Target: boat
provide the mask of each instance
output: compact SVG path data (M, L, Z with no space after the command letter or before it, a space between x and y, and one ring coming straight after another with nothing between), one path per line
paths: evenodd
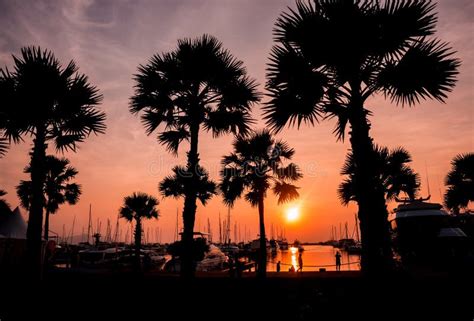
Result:
M451 216L443 209L441 204L427 202L429 198L411 200L407 199L403 200L397 200L400 204L394 209L390 219L390 223L392 230L394 243L394 247L403 260L423 260L440 259L446 256L451 257L461 255L465 250L468 238L462 229L454 226L451 222Z
M91 249L82 250L78 252L79 259L78 260L78 265L86 267L109 267L118 262L122 254L122 250L118 248L96 249L93 248Z
M209 251L204 254L204 258L200 261L195 262L196 266L196 271L206 272L216 270L222 270L228 261L228 257L216 246L210 243L209 247ZM181 261L179 257L175 257L165 263L163 270L167 272L180 272L181 268Z
M225 253L225 254L229 256L237 254L240 252L240 248L236 245L228 244L223 244L219 246L220 250Z
M288 241L284 238L277 240L278 245L280 250L283 251L288 251L289 247Z
M277 253L280 250L278 242L274 239L271 239L269 243L270 243L271 252L273 253Z
M260 239L254 239L256 240L252 240L250 246L250 250L253 252L257 252L260 248ZM271 253L272 251L270 243L267 239L265 239L266 245L266 249L267 253Z

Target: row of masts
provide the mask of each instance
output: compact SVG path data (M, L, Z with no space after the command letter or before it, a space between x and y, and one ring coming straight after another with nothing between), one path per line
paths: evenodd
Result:
M110 243L132 243L134 239L134 222L130 223L130 228L126 227L125 232L120 226L120 218L118 215L114 225L110 219L107 219L105 227L105 234L102 234L102 222L98 217L95 224L93 224L92 207L90 203L88 220L87 233L83 225L80 237L80 242L90 244L96 243L99 238L101 242ZM207 237L210 242L218 242L221 244L248 242L254 239L252 232L246 225L241 226L236 220L232 221L230 208L228 208L226 218L222 219L219 211L218 234L218 239L214 239L214 235L209 217L203 229ZM142 232L142 238L145 243L162 243L163 235L161 226L153 228L144 228ZM74 216L71 229L67 232L66 227L63 223L63 228L62 235L54 236L62 243L72 244L79 241L75 234L76 217ZM276 232L273 224L271 224L271 239L281 239L285 238L285 229L276 227ZM179 210L177 207L176 212L176 224L174 234L174 241L180 240L180 223ZM197 227L198 232L201 228L200 221Z
M103 242L108 243L120 243L123 239L123 243L133 243L134 237L134 223L130 224L130 229L126 227L125 234L120 226L119 215L117 217L114 228L110 219L107 219L107 222L104 235L102 235L102 221L98 217L95 226L93 225L92 211L92 207L90 204L89 211L89 216L87 230L87 234L83 226L80 237L80 242L81 243L93 244L95 239L99 239ZM144 243L161 243L163 234L161 227L149 228L150 227L143 229L142 236ZM63 230L61 236L57 235L54 237L58 238L60 243L72 244L74 241L78 242L79 240L74 239L76 217L74 215L72 226L70 231L66 231L66 227L63 223Z
M350 234L349 231L349 226L348 222L345 222L344 227L343 227L342 223L339 223L339 234L337 227L333 225L331 227L330 240L333 241L344 239L353 239L358 242L360 242L359 226L357 214L355 214L355 224Z
M211 223L209 218L207 218L207 223L203 230L210 242L218 242L219 244L242 243L248 242L254 239L253 235L250 229L245 224L242 229L242 225L235 220L232 223L230 207L228 206L226 218L222 219L220 211L218 215L218 239L215 239L213 231L211 227ZM180 232L181 230L179 225L180 221L179 216L179 211L177 208L176 213L176 222L174 232L174 241L178 241L180 238ZM271 238L274 239L275 237L281 239L285 238L285 230L282 228L277 228L277 232L275 235L275 230L273 224L271 226ZM200 222L198 221L197 231L201 230Z

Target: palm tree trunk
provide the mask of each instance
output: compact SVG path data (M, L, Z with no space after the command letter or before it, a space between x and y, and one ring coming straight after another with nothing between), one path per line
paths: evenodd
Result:
M49 221L50 213L48 209L46 209L45 216L44 233L44 238L47 242L49 238Z
M141 218L137 216L136 218L135 235L135 259L136 271L140 271L141 269L140 253L141 245L142 228L141 225Z
M194 276L193 252L193 237L195 220L197 193L196 188L197 184L194 183L198 178L199 173L198 168L199 160L198 149L199 123L193 123L190 127L190 150L188 153L188 172L192 174L191 184L185 187L186 191L183 213L183 223L184 227L182 236L183 248L184 248L181 260L181 276L185 278L190 278Z
M377 186L373 163L375 159L375 154L373 142L369 135L370 127L368 123L361 99L359 87L351 86L353 90L352 110L349 120L351 126L350 139L356 167L355 174L355 179L358 187L356 193L359 210L358 214L360 223L362 247L362 257L361 266L364 273L371 274L385 271L392 265L392 256L389 231L388 214L385 202L385 198L383 189Z
M41 267L42 263L42 246L41 242L43 219L44 198L43 191L44 184L46 177L45 163L46 155L46 143L45 145L46 130L45 126L42 124L36 127L36 133L34 141L34 145L32 153L31 164L32 197L27 230L27 247L28 267L31 279L40 279L42 276L42 271Z
M267 262L266 241L265 229L264 216L264 198L263 193L261 193L258 204L259 218L260 245L259 252L259 260L257 273L257 277L262 278L266 278L266 266Z

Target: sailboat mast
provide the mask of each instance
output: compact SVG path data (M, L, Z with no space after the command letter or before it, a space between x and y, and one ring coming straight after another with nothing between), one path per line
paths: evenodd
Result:
M89 212L88 228L87 237L87 243L90 244L91 227L92 225L91 208L91 204L90 203Z

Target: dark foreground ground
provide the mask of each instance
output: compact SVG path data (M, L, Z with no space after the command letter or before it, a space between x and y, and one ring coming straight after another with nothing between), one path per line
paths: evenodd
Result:
M373 279L362 278L358 272L306 272L302 274L288 273L269 273L267 280L259 281L250 272L241 278L231 278L226 274L199 275L193 282L185 282L178 277L153 273L138 277L128 274L97 274L68 272L49 275L48 279L38 284L30 284L3 276L0 288L0 320L188 320L388 320L474 320L474 281L464 273L410 275L405 273Z

